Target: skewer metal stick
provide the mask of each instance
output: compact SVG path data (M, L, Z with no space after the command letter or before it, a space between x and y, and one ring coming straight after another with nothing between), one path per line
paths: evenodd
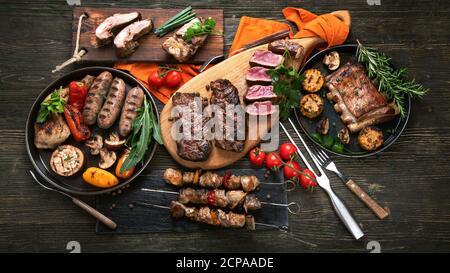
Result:
M151 207L170 210L170 207L166 206L158 205L150 203L138 201L134 201L133 204L140 206L147 207ZM265 226L275 228L282 230L288 230L288 227L283 225L284 226L281 226L270 224L255 222L255 225Z
M274 203L270 202L259 201L261 204L266 205L282 207L286 207L289 213L294 214L298 214L300 211L300 206L299 204L295 202L291 202L287 204ZM172 191L162 190L147 188L141 188L141 191L152 192L160 193L164 193L176 195L179 195L179 192Z

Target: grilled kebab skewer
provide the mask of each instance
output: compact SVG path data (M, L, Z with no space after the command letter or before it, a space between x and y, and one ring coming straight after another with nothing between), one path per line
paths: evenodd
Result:
M169 168L164 171L164 178L166 182L172 185L179 187L186 185L198 185L202 187L213 188L217 188L222 187L228 190L236 190L241 189L247 192L251 192L258 188L260 184L259 179L255 176L237 176L230 174L232 173L227 172L222 176L216 173L208 171L200 175L200 170L193 172L183 172L179 170Z

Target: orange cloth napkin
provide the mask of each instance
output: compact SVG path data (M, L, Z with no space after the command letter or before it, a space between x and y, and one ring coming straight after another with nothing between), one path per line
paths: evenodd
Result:
M256 18L245 16L241 17L240 23L230 50L232 52L251 42L273 33L287 29L291 29L290 38L300 38L317 36L327 42L327 46L330 47L344 43L349 33L349 27L345 25L342 21L332 14L324 14L319 16L303 9L289 7L282 10L284 17L288 20L296 24L299 31L294 35L291 28L288 24L271 20ZM144 84L152 94L165 104L176 90L162 87L158 90L149 87L147 83L147 78L150 73L158 69L158 64L152 63L141 63L123 64L119 63L114 65L116 69L127 70ZM180 86L198 74L197 70L200 66L184 64L178 65L182 71L182 82Z

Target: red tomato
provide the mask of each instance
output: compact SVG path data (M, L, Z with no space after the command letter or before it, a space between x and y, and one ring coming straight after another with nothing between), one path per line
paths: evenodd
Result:
M284 165L283 170L284 178L290 180L296 178L297 180L300 175L300 173L301 169L299 164L295 161L292 160L288 162Z
M283 163L280 156L277 152L271 152L267 155L266 162L266 168L272 170L278 170L279 168L282 164Z
M266 154L259 148L255 148L251 150L249 154L250 163L253 165L260 167L262 166L266 157Z
M300 175L300 183L301 187L312 191L317 187L317 183L316 178L314 174L311 170L307 169L303 169L301 172L304 174Z
M181 74L180 72L173 70L171 71L169 71L164 78L164 82L167 87L173 88L177 87L180 83L182 79Z
M162 86L164 82L164 79L163 79L158 71L153 71L155 72L151 72L148 77L148 83L151 87L158 88Z
M290 161L293 155L296 153L297 149L292 143L284 143L280 146L279 150L281 157L286 161Z

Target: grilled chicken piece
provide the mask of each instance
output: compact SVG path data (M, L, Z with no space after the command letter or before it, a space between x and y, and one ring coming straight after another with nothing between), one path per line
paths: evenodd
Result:
M153 26L152 20L148 19L136 22L126 27L116 36L114 40L114 44L116 48L116 52L119 57L126 57L134 53L137 48L139 44L137 40L141 37L147 34L152 30Z
M35 123L34 128L35 133L34 142L35 146L39 149L53 149L60 145L70 136L70 130L63 117L59 114L51 114L46 122L42 123Z
M205 42L208 36L207 34L198 36L194 36L190 42L188 43L184 41L183 37L188 28L195 24L204 21L200 18L195 18L189 22L182 27L162 44L162 48L180 62L185 62L189 60Z
M107 18L96 28L95 35L95 39L91 44L96 47L100 47L108 44L112 42L114 34L115 35L126 26L140 19L141 15L137 12L130 12L132 13L120 14L115 14Z
M341 119L347 126L350 132L354 133L359 131L365 127L389 121L399 114L398 107L393 103L389 103L373 84L367 75L363 65L349 62L331 74L326 77L326 85L330 91L327 95L328 99L335 101L334 109L340 114Z

